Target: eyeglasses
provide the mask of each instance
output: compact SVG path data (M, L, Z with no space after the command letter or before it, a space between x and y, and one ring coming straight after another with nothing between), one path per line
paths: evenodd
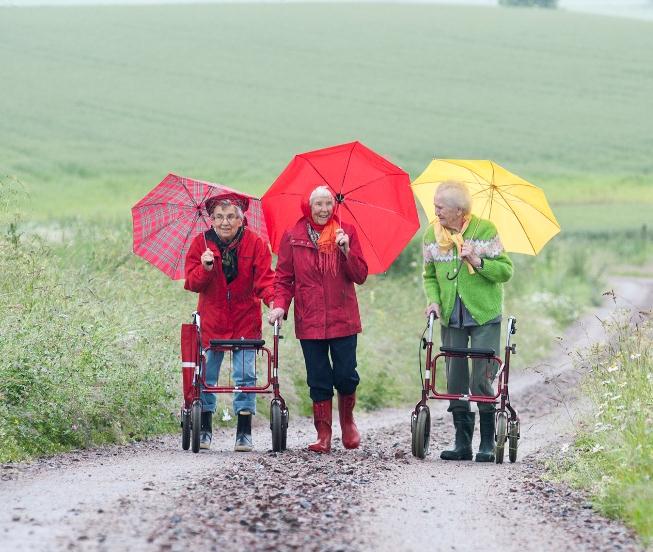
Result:
M226 220L229 224L231 224L238 218L237 215L233 214L228 214L226 217L220 214L216 215L210 217L218 223L221 223Z

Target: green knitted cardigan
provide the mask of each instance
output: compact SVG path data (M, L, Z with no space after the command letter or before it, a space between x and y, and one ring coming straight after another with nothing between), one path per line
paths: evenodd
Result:
M457 292L467 309L480 326L500 315L503 309L503 284L511 278L513 273L513 263L505 252L493 223L473 216L463 235L464 241L469 241L475 246L475 253L483 259L483 269L475 269L474 274L469 274L467 265L463 264L456 279L448 280L447 273L453 275L459 264L456 246L446 252L441 252L436 242L433 224L428 227L423 238L423 250L424 264L423 281L428 304L435 303L441 305L441 323L447 326L452 313Z

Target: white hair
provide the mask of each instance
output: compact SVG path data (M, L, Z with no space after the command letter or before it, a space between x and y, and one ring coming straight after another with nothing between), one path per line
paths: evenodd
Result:
M309 205L311 205L315 199L322 198L331 198L335 200L334 196L327 186L317 186L311 193L309 197Z
M450 207L461 209L466 216L471 213L472 199L470 193L467 187L464 183L456 181L445 181L439 184L436 190L435 195L440 197L444 204Z

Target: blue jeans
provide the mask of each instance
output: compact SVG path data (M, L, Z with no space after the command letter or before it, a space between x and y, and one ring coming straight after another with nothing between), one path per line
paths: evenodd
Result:
M239 350L233 352L232 361L232 383L238 386L254 386L256 382L255 359L255 350ZM207 384L212 386L216 385L219 377L221 365L224 357L224 352L209 349L206 353L206 370L205 379ZM242 411L248 411L255 415L256 405L256 394L243 392L234 394L233 409L236 414ZM215 412L217 400L216 394L201 392L202 412Z

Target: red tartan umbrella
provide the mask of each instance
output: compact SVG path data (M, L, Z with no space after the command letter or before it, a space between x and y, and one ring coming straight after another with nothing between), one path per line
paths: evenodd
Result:
M205 203L209 198L229 193L235 193L249 198L249 206L245 214L248 228L258 234L267 242L268 238L260 200L253 196L232 189L226 186L195 180L170 173L153 189L132 208L133 230L133 251L173 279L184 279L184 264L187 251L194 237L210 228L210 219L205 208Z
M370 274L385 272L419 228L418 216L408 174L358 141L296 155L262 198L264 212L273 252L278 252L283 233L302 217L301 203L317 186L326 185L336 197L336 212L341 221L352 224L356 227Z

